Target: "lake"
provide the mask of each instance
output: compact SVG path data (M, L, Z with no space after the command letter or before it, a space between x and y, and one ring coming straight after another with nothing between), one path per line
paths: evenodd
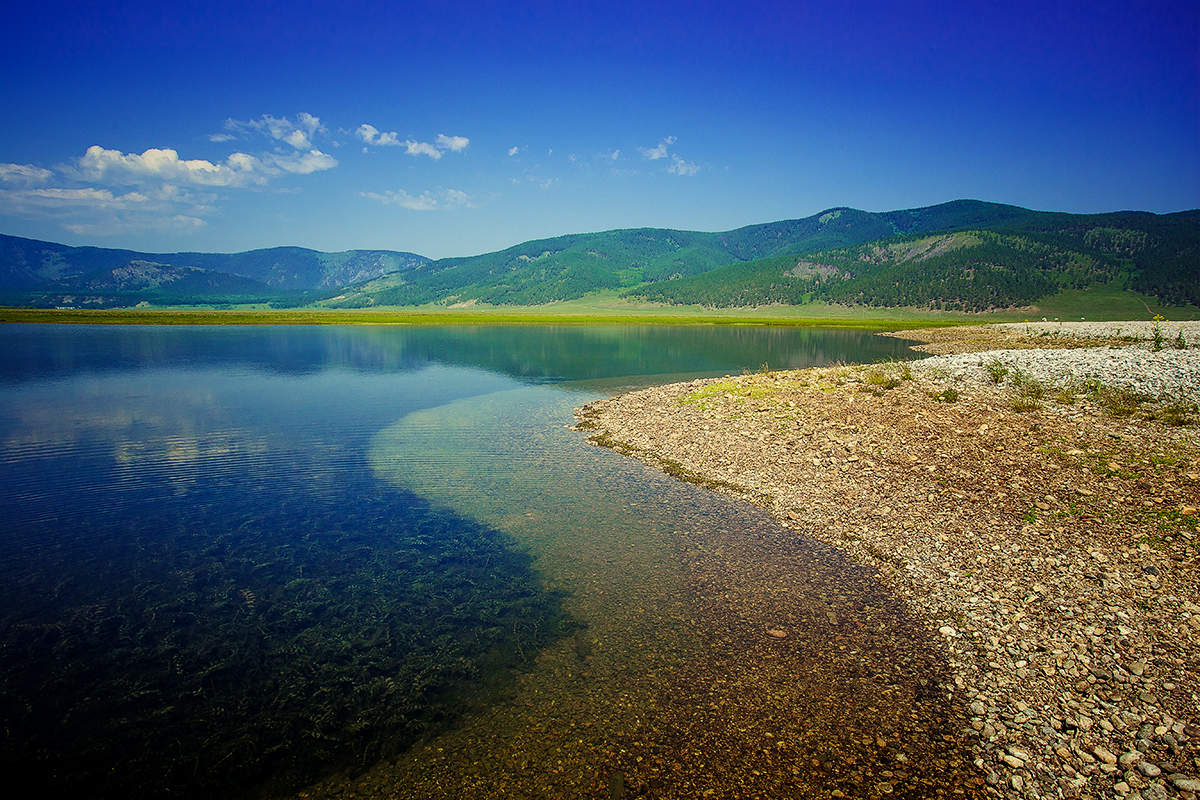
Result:
M936 694L937 663L925 635L867 569L780 526L761 509L680 482L587 441L572 425L572 408L623 389L702 376L909 356L904 342L859 331L771 327L296 327L5 326L0 329L0 755L9 785L86 797L338 796L517 797L720 796L737 786L741 796L801 796L809 790L889 785L899 790L957 773L952 721ZM800 633L781 644L761 632L784 620Z

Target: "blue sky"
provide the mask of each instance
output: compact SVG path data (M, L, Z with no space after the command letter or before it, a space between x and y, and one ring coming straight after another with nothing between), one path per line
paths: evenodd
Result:
M1089 212L1136 209L1164 212L1200 207L1200 12L1194 2L670 3L372 3L342 2L65 4L51 1L13 9L0 30L0 84L6 120L0 131L0 232L70 243L160 251L231 251L286 244L324 249L390 248L437 257L485 252L537 237L618 227L656 226L711 230L809 215L835 205L885 211L970 197L1043 209Z

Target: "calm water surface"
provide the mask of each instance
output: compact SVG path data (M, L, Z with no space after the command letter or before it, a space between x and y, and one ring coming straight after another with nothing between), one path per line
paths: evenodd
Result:
M757 780L748 727L765 723L809 754L844 752L887 702L925 703L928 687L890 674L929 671L869 631L900 631L913 651L920 637L866 572L782 530L758 510L683 485L587 442L569 426L572 408L622 388L702 375L905 356L904 343L859 332L769 328L317 327L208 327L0 326L0 757L10 783L86 796L272 796L308 787L316 795L490 796L675 795ZM796 598L806 595L852 620L761 654L763 626L806 614ZM816 777L781 770L764 789L798 789ZM729 585L732 562L754 587ZM689 754L704 739L706 756Z

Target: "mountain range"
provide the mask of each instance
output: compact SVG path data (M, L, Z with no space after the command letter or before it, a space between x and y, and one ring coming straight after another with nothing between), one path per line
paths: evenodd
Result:
M158 254L65 245L0 235L0 302L11 305L111 306L268 302L280 306L364 307L402 305L534 305L577 298L602 289L641 301L714 306L744 306L821 301L856 305L946 308L973 311L1026 305L1059 291L1101 285L1129 288L1168 303L1200 305L1200 210L1163 214L1127 212L1087 215L1037 211L1001 204L960 200L929 207L878 213L837 207L806 218L755 225L717 233L651 228L629 229L539 239L483 255L432 260L409 252L358 249L333 254L289 246L231 254L180 253Z
M344 287L384 275L429 264L431 260L413 253L381 250L353 250L338 252L323 252L297 247L280 247L229 254L184 252L161 254L92 247L78 247L0 234L0 301L20 305L75 304L108 307L145 301L162 304L250 302L282 301L293 305L318 299Z

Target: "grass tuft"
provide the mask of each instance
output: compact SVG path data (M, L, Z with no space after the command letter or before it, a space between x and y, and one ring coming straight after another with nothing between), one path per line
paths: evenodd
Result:
M999 384L1009 372L1008 367L998 360L1000 359L993 358L982 365L992 383Z
M1023 371L1019 369L1013 368L1011 375L1011 382L1018 395L1024 397L1035 400L1040 400L1046 395L1046 388L1044 384Z
M1182 427L1195 424L1198 409L1196 404L1183 401L1175 401L1161 408L1156 417L1166 424L1176 427Z
M1098 385L1091 393L1092 399L1110 416L1116 418L1125 418L1130 417L1137 413L1142 403L1150 398L1128 389Z
M873 369L866 374L865 383L869 386L885 390L890 390L900 385L901 379L888 373L878 369Z
M1022 413L1036 410L1042 407L1039 399L1019 394L1011 398L1010 406L1014 412Z

